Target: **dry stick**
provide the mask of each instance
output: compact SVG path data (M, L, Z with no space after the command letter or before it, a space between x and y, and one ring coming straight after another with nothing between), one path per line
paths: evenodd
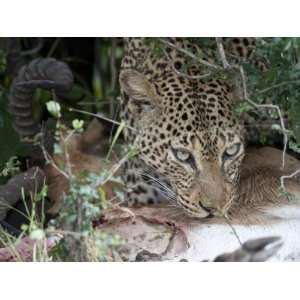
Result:
M220 66L213 64L209 62L198 57L189 51L186 50L176 45L165 39L162 38L158 39L166 45L184 54L192 59L198 63L202 64L208 67L212 68L216 70L220 70L221 68Z
M245 100L249 103L256 108L260 108L275 109L277 112L280 119L280 122L284 140L283 139L284 144L282 158L282 167L280 168L284 169L285 165L285 156L287 148L288 138L287 131L285 127L284 122L281 111L279 107L279 106L271 104L258 104L253 101L249 98L247 90L246 79L244 70L242 66L232 65L229 64L227 59L221 39L222 38L216 38L216 41L219 52L223 65L224 69L235 69L239 71L242 80L243 96L244 100Z
M112 177L126 161L131 157L132 153L130 150L120 161L112 166L108 173L109 175L108 177L103 180L97 181L95 184L95 186L99 185L103 185L109 181Z
M258 104L251 100L248 96L247 90L246 81L244 70L242 66L238 66L239 70L241 76L243 89L243 95L245 100L249 103L256 108L260 108L275 109L277 112L280 119L280 122L283 135L284 139L283 140L284 145L283 149L282 160L282 164L281 168L284 169L285 165L285 157L287 148L288 138L287 131L285 127L284 122L281 111L278 105L268 104Z
M51 164L55 169L67 179L71 178L70 177L70 175L59 168L56 164L51 156L47 151L44 145L44 133L42 130L42 140L40 144L39 145L42 151L44 158L46 162L47 163ZM51 90L52 95L55 102L56 101L57 103L57 98L54 90Z
M73 111L78 112L84 114L85 114L99 118L117 125L121 125L122 123L111 119L98 114L91 113L86 111L73 108L69 108L69 111ZM125 127L134 131L136 131L138 130L128 125L125 125Z
M286 191L284 183L284 180L293 178L294 177L300 173L300 169L297 170L291 174L289 175L285 175L280 177L280 181L282 190L285 191Z
M284 169L285 165L285 158L287 149L288 139L287 131L285 127L284 122L280 108L276 105L270 104L258 104L251 100L248 95L245 75L244 70L242 66L230 66L226 58L224 48L220 38L216 38L216 42L218 47L219 52L224 68L234 68L239 70L241 77L242 81L243 93L244 99L249 103L256 108L270 108L276 110L280 119L281 130L283 134L284 140L283 139L284 144L282 156L282 164L281 168ZM295 81L283 82L260 91L260 93L264 93L274 88L277 88L285 85L292 84L300 83L300 80L293 80ZM300 173L300 169L299 169L289 175L285 175L280 177L281 187L284 192L286 191L284 183L284 179L290 179L294 177L299 173Z
M76 104L83 106L85 105L96 106L108 105L112 103L116 103L119 104L120 102L120 100L116 99L112 99L107 101L99 100L99 102L94 103L96 102L82 101L81 101ZM97 98L94 99L97 101Z
M240 245L241 247L243 244L236 230L233 225L232 225L227 217L223 216L224 219L227 224L228 224L236 238Z
M273 89L279 88L286 85L299 84L300 84L300 80L290 80L292 81L287 81L279 83L269 87L262 90L259 90L258 93L262 94L267 92Z
M56 38L51 47L49 51L50 52L48 52L46 57L51 57L56 49L58 45L61 40L61 38L59 37L57 38Z
M43 144L40 145L40 146L42 150L44 157L46 161L46 163L47 163L51 164L54 168L66 178L69 179L69 175L58 167L54 161L49 153L48 153Z
M40 145L40 147L42 150L43 155L46 162L47 163L51 165L61 174L67 179L69 179L70 176L65 172L57 166L50 154L48 153L43 144L42 142Z
M131 216L133 220L136 219L137 215L128 207L120 206L124 201L122 201L122 200L116 203L112 203L119 197L115 196L111 198L110 198L108 202L110 206L111 209L114 209L119 210L123 212L127 213Z
M171 59L168 53L164 49L164 53L166 57L170 63L171 66L173 70L177 75L188 79L195 80L200 80L211 76L212 74L211 72L205 73L207 74L197 75L189 75L180 71L176 69L174 65L171 61Z
M175 67L172 63L172 68L175 73L179 76L189 79L194 80L199 80L207 78L211 76L213 74L210 72L206 73L202 75L189 75L185 73L181 72L175 68Z
M232 67L228 62L226 58L226 56L222 41L222 38L218 37L216 38L215 38L217 46L220 56L223 66L224 69L231 69Z

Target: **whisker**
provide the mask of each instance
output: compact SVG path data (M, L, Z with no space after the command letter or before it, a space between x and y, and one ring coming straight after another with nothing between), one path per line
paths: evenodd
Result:
M175 192L163 183L158 179L149 174L150 173L141 172L140 175L148 180L149 177L151 183L152 182L157 184L161 187L165 189L164 190L168 191L171 195L176 196Z
M146 167L143 171L148 173L145 174L153 173L157 173L157 171L151 166L146 166ZM197 181L200 182L208 183L212 183L212 181L207 180L200 178L198 178ZM177 179L173 176L172 175L172 174L170 174L167 176L171 179Z

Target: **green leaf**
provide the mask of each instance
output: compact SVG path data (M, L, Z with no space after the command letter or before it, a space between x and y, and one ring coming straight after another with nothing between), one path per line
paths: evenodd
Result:
M81 131L83 130L84 121L83 120L75 119L72 121L72 125L75 130L80 132Z

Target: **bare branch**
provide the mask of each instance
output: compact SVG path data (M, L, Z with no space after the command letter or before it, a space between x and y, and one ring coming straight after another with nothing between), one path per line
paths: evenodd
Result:
M188 79L195 80L199 80L207 78L211 76L213 74L210 72L206 73L202 75L191 75L181 72L174 67L174 65L172 65L172 68L175 73L179 76L184 77Z
M228 63L224 49L221 38L216 38L217 47L218 47L219 54L221 58L224 70L225 69L233 69L237 70L240 74L240 75L242 82L242 91L244 100L246 101L253 106L258 109L264 108L265 109L272 109L276 110L280 119L280 123L283 135L283 141L284 147L283 145L282 162L282 167L280 168L284 169L285 165L285 157L287 148L288 140L288 136L287 132L288 132L285 127L284 120L280 109L279 106L271 104L258 104L251 100L248 95L245 73L243 67L240 65L231 65Z
M224 69L231 69L232 67L228 62L226 57L225 52L222 41L222 38L218 37L214 39L216 39L216 42L218 50L223 66Z
M213 64L209 62L198 57L189 51L186 50L176 45L165 39L162 38L158 39L166 45L184 54L189 57L196 62L206 66L210 68L212 68L216 70L220 70L221 68L220 66Z
M286 190L284 182L287 179L291 179L295 177L299 174L300 174L300 169L297 170L291 174L289 175L285 175L280 177L281 188L285 193L286 191Z
M111 100L105 101L100 100L99 102L82 101L76 103L79 105L80 106L96 106L111 105L109 104L114 103L119 104L120 102L120 101L113 99L110 101ZM97 101L96 97L95 100Z
M173 70L177 75L188 79L195 80L199 80L204 79L211 76L212 74L211 72L205 73L207 74L197 75L190 75L182 72L175 68L174 64L173 64L171 59L167 52L168 51L164 51L164 53L166 57L170 63L171 66Z
M262 94L267 92L273 89L279 88L283 86L296 84L300 84L300 80L293 80L289 81L285 81L271 86L262 90L259 90L258 93Z
M61 174L67 179L69 179L69 175L58 167L54 161L49 153L48 153L43 144L40 145L40 146L42 150L46 163L50 164L51 165Z
M239 244L242 246L243 243L242 242L235 228L231 223L228 217L224 216L223 217L223 218L228 225L231 229Z
M123 165L132 155L132 151L128 151L125 155L121 160L114 164L108 172L109 176L104 179L105 180L101 179L95 183L95 187L99 185L105 185L108 181L112 180L111 179L114 175Z
M123 127L123 125L122 123L111 119L103 116L99 114L97 114L91 113L86 111L73 108L69 108L69 111L73 111L88 115L93 116L99 118L117 125L121 125L121 123ZM125 127L131 130L136 131L138 130L128 125L125 125Z
M239 66L239 71L241 76L243 89L243 96L246 101L256 108L260 108L275 109L277 112L280 119L280 123L283 135L283 142L284 144L282 158L282 169L284 169L285 165L285 156L287 148L288 140L287 130L286 130L283 117L280 109L279 106L271 104L258 104L251 100L248 95L246 81L244 70L242 66Z

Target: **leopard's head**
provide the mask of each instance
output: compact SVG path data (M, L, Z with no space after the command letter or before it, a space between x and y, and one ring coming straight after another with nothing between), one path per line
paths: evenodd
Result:
M128 69L121 72L120 77L121 88L127 98L126 111L133 119L131 123L139 131L134 140L134 145L139 151L138 158L165 178L170 184L174 196L170 196L191 215L199 218L203 218L213 215L225 215L236 196L241 164L244 154L244 147L242 129L233 113L232 102L233 97L228 86L224 82L217 80L206 81L192 80L179 76L172 72L166 74L150 82L144 75L133 70Z

